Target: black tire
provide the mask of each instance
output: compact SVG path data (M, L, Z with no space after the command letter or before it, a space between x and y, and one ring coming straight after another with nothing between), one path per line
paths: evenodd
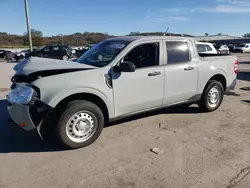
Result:
M223 100L224 94L224 89L222 85L219 81L214 80L210 80L209 82L208 80L207 86L206 86L204 91L202 95L202 97L199 102L199 107L202 112L211 112L216 110L221 104ZM212 106L209 102L209 95L213 88L218 91L219 98L216 102L215 106Z
M98 106L91 102L82 100L78 100L80 101L73 101L67 104L67 105L64 111L61 115L58 122L56 130L56 133L59 139L59 140L66 148L70 149L74 149L88 146L89 145L96 141L100 135L104 126L104 116L102 112ZM79 112L83 113L87 113L92 118L93 122L92 124L94 128L90 129L90 130L94 129L91 134L91 135L88 139L81 142L77 142L73 140L72 139L72 135L68 134L72 134L67 131L67 124L72 117ZM82 138L77 137L76 139L80 139ZM72 132L73 128L70 131ZM73 126L74 127L78 125Z

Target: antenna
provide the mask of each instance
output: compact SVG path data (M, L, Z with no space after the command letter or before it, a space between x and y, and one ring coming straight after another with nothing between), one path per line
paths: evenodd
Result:
M168 26L164 34L163 33L164 37L167 33L169 29L169 28Z

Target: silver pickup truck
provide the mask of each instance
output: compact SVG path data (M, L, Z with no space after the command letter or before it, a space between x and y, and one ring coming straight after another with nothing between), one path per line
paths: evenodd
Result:
M190 38L179 37L151 36L149 37L121 37L108 39L99 43L75 61L68 61L37 58L32 57L18 64L13 68L16 72L12 79L11 91L8 95L8 110L11 118L18 126L27 131L36 130L40 133L41 128L45 124L55 128L55 134L64 145L69 148L75 148L84 147L92 143L99 137L105 124L113 120L148 111L175 105L196 103L202 111L210 112L215 110L222 104L224 92L235 89L238 64L236 56L226 55L198 55L194 39Z

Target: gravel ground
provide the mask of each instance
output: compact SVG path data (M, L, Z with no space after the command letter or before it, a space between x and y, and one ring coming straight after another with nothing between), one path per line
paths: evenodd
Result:
M58 187L62 188L93 187L99 188L118 187L149 187L166 188L170 187L179 188L245 188L250 187L250 123L249 109L250 105L250 55L240 54L239 59L241 63L236 92L226 96L222 105L218 110L212 113L199 113L196 105L182 108L173 108L143 115L117 122L104 129L99 139L89 147L70 151L60 151L55 144L40 141L36 134L23 132L15 127L7 126L6 100L0 100L0 188L19 188L36 187L43 188ZM9 87L5 79L9 77L12 64L0 64L1 70L0 88ZM149 150L153 148L158 148L164 152L158 156ZM5 96L5 92L0 92L1 96ZM6 78L2 80L3 74Z

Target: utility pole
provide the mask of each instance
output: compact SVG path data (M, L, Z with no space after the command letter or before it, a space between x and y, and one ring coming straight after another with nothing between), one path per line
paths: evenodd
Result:
M64 35L62 33L61 36L62 46L64 43L64 37L63 39Z
M25 6L26 18L27 30L29 38L29 43L30 51L33 51L32 39L30 26L29 15L28 4L28 0L24 0Z
M167 33L169 29L169 27L168 27L163 35L166 36Z

